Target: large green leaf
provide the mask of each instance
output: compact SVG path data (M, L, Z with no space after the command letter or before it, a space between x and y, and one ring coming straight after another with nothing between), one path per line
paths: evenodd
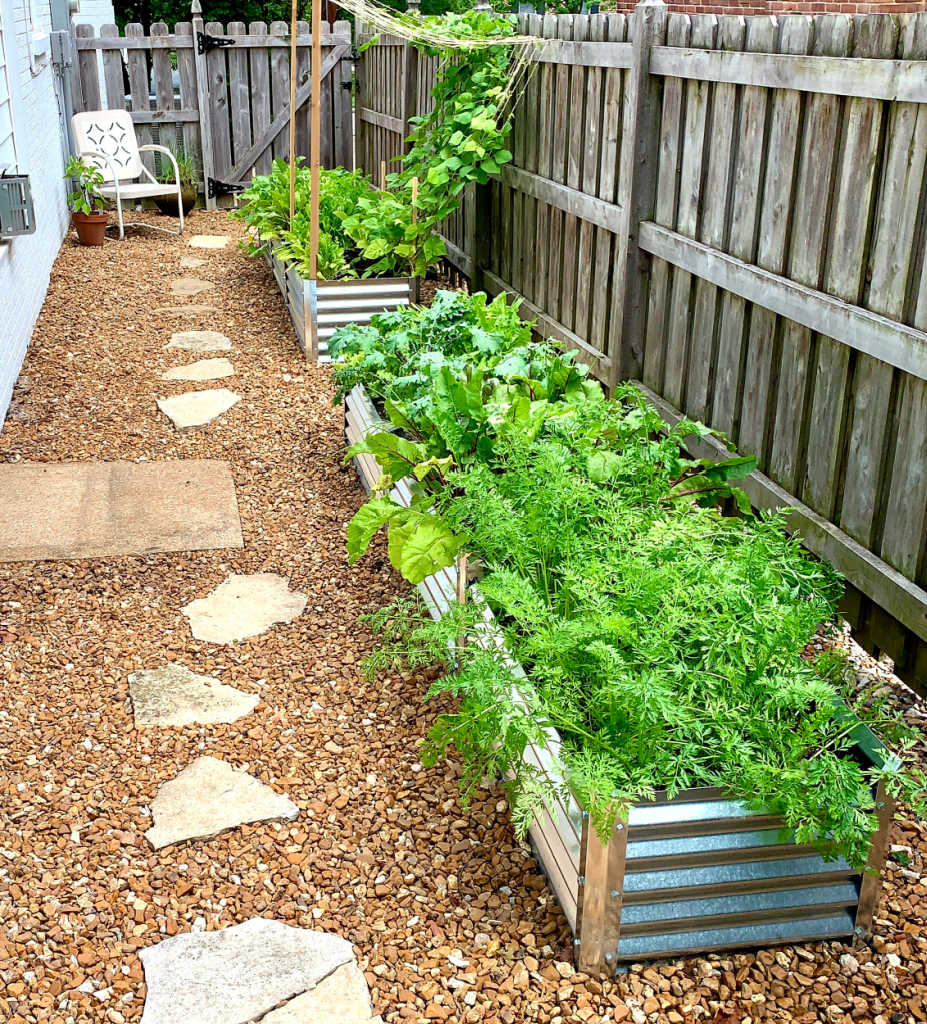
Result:
M362 505L347 526L347 548L350 564L354 563L366 552L372 538L380 528L396 516L407 511L388 498L375 498Z
M414 585L441 569L452 565L464 542L464 538L455 535L443 520L433 515L424 515L421 520L404 538L398 567L404 578Z

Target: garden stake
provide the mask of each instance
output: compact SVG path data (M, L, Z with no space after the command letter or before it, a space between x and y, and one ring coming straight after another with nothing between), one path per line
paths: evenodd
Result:
M461 606L466 605L467 593L467 554L462 552L457 556L456 567L457 574L456 587L456 595L457 603ZM463 656L464 647L466 640L465 634L461 633L457 637L458 659L458 664L460 664Z
M289 218L291 225L295 214L295 171L296 167L295 144L295 126L296 112L295 108L296 80L297 0L292 0L291 9L290 72L290 102L289 133Z

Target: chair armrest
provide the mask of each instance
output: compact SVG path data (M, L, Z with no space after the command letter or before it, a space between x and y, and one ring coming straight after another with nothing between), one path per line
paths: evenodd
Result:
M157 144L147 144L138 147L139 152L158 152L167 156L172 166L174 173L176 186L180 191L179 167L173 153L167 147Z

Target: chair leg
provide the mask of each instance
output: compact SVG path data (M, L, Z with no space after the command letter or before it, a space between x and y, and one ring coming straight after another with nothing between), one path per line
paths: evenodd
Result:
M181 193L178 190L178 197L179 230L177 234L182 235L184 230L184 216Z
M117 194L117 214L119 230L119 239L124 240L124 227L122 207L121 199Z

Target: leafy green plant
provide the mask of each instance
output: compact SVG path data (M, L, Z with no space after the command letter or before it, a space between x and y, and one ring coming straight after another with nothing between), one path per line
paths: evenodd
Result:
M74 212L89 215L105 208L107 200L99 191L105 180L99 168L77 156L72 155L67 162L64 173L65 179L70 179L73 185L68 197L69 205Z
M403 598L369 616L383 643L367 663L368 672L397 664L446 666L428 694L455 696L458 710L438 716L424 753L431 764L455 748L462 759L464 797L488 774L506 779L516 824L525 830L539 804L569 785L603 836L635 801L696 786L720 786L750 803L777 811L800 842L813 843L825 854L864 864L875 819L874 784L883 780L889 792L923 811L927 778L910 764L911 737L877 692L853 693L845 661L832 654L806 659L808 643L834 617L841 586L837 572L808 555L784 530L784 514L754 516L734 481L754 469L755 459L734 454L716 464L688 457L685 439L708 428L685 420L670 429L632 386L621 386L610 400L573 360L549 346L530 343L500 301L444 293L431 311L410 309L377 318L369 328L346 328L332 340L346 361L334 370L341 393L361 382L381 404L389 424L348 451L374 454L384 475L348 528L349 557L356 561L382 526L389 525L389 559L412 583L451 563L463 550L477 555L482 568L478 599L434 622L416 599ZM532 771L522 759L527 743L542 743L551 728L559 731L565 776L559 783ZM412 507L405 510L386 493L403 476L412 483ZM504 645L487 643L484 601L493 610ZM897 748L889 757L874 744L864 722ZM859 746L870 750L874 764L858 755Z
M195 186L199 179L198 170L195 159L182 144L171 150L177 165L181 188ZM173 184L175 181L174 170L169 161L162 159L161 172L158 177L159 182Z
M250 227L256 239L245 245L245 251L256 256L267 243L278 243L280 258L293 263L303 276L309 276L309 260L311 178L309 169L300 160L295 181L296 213L291 224L289 217L289 166L284 160L274 160L270 174L255 177L240 197L240 206L230 214ZM363 257L343 227L348 215L371 190L368 179L360 173L338 168L331 170L323 169L320 176L318 273L322 279L340 279L357 277L364 264Z

